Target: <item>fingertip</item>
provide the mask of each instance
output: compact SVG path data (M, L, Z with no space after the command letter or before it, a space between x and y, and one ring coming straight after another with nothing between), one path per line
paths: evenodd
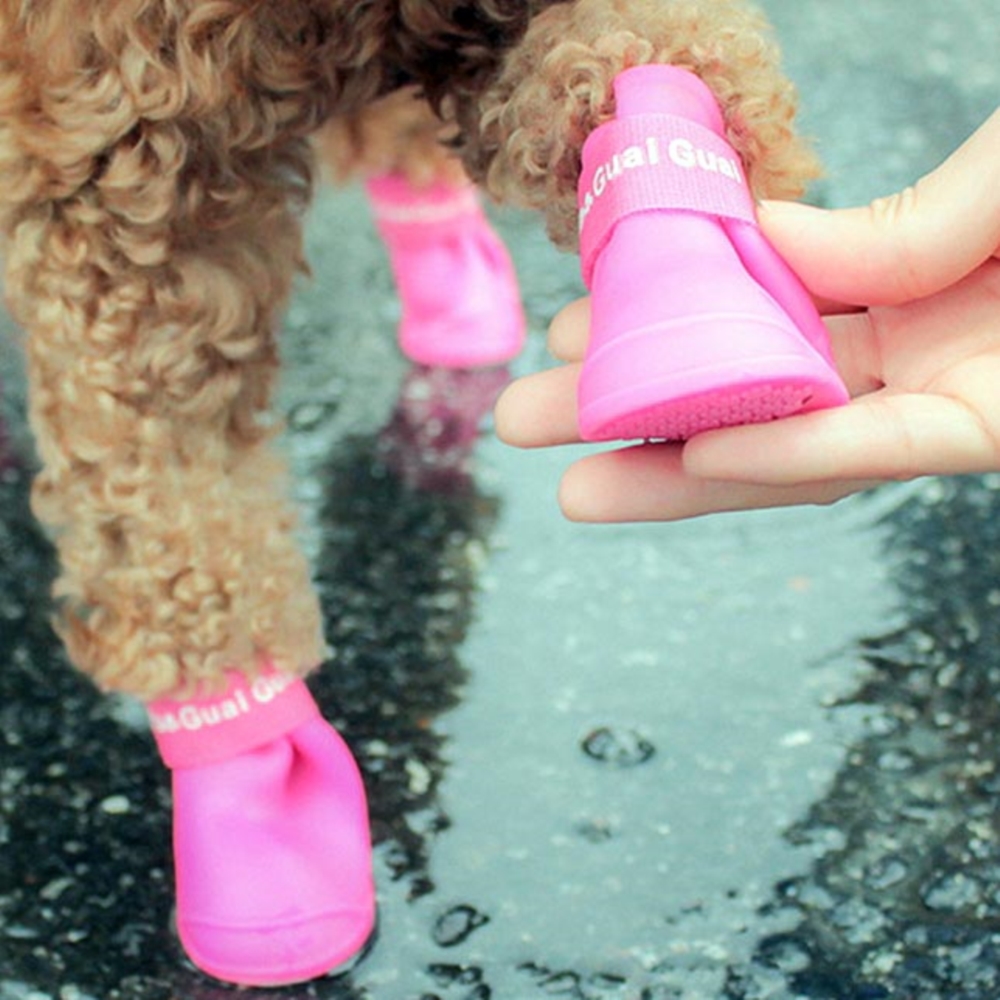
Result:
M874 207L825 209L796 202L769 201L758 207L758 221L769 242L810 291L822 312L842 311L847 307L868 306L906 300L907 296L900 289L899 243L904 229L884 224Z
M523 432L522 421L518 418L521 411L518 400L522 390L518 380L506 386L495 402L493 412L495 432L499 440L506 444L516 447L523 447Z
M590 297L583 297L572 302L559 311L550 323L547 343L550 353L558 360L566 362L575 362L583 359L589 337L591 317Z
M615 514L617 509L613 499L602 485L599 466L594 464L592 456L575 462L564 473L559 483L557 495L559 506L564 516L571 522L585 524L607 523L616 519Z
M773 199L765 199L758 203L757 209L758 219L762 225L766 223L770 227L780 227L784 229L796 229L810 224L816 219L828 214L829 210L802 202Z
M837 212L797 202L781 201L763 201L757 208L758 221L766 237L781 256L813 292L822 287L830 263L829 254L837 248L831 247L830 232L838 227Z
M568 519L578 522L607 524L675 520L683 504L686 488L679 475L681 470L679 449L676 445L656 444L643 444L594 453L577 461L564 473L559 489L560 506Z
M564 517L571 522L580 523L587 523L593 520L586 502L586 497L579 489L577 483L576 467L574 464L565 472L559 482L557 492L557 502Z
M509 384L501 394L494 407L495 426L498 437L507 444L523 448L534 448L574 443L580 440L577 424L576 393L578 366L566 365L527 375Z

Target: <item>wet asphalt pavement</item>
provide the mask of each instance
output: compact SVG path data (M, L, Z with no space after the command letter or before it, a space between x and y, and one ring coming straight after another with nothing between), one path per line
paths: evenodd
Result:
M575 526L560 519L553 493L566 453L516 453L491 437L489 407L508 377L547 365L542 332L553 312L581 291L575 260L556 254L531 216L496 214L518 266L534 339L512 370L453 373L408 367L394 347L396 308L386 262L357 191L322 193L309 224L315 281L303 286L287 316L282 407L333 657L311 683L327 714L356 750L368 784L377 848L380 931L369 952L351 973L288 990L248 991L247 997L331 1000L723 1000L997 1000L1000 996L1000 476L915 482L823 508L731 515L676 525ZM168 781L135 705L101 696L69 668L47 624L51 552L26 509L31 464L14 336L3 345L0 499L0 1000L222 1000L239 992L206 979L185 963L172 938ZM1000 90L1000 20L993 0L873 2L856 9L828 0L770 0L790 72L802 90L805 129L816 136L830 172L813 197L829 206L858 203L905 185L938 162L996 107Z

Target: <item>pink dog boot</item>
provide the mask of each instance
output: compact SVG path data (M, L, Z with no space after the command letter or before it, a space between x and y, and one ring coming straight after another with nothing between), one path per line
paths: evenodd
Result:
M221 980L245 986L274 986L306 981L329 972L360 952L374 929L375 906L370 839L365 796L358 769L345 743L323 719L304 682L271 670L252 680L232 672L225 693L185 701L159 700L148 705L153 733L165 763L173 770L174 832L178 932L187 954L200 969Z
M683 440L710 428L763 421L845 403L849 396L834 367L825 328L806 290L764 237L756 222L754 205L739 158L725 140L721 112L709 88L696 75L674 66L650 65L626 69L615 80L617 119L596 129L585 143L579 191L582 276L592 292L592 334L578 389L580 436L591 441L638 438Z
M390 174L370 180L366 186L378 230L387 248L401 303L400 348L409 359L420 364L452 368L465 368L501 364L514 358L523 346L526 328L515 271L505 247L485 216L474 186L440 182L418 189L400 175Z

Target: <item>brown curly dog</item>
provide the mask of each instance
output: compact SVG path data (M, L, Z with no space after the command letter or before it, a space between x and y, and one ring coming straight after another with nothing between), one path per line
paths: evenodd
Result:
M576 248L576 188L583 139L614 112L611 81L623 68L657 61L691 68L707 81L723 105L731 143L743 157L756 195L795 196L816 170L812 155L792 133L794 98L761 15L736 0L14 0L0 0L0 226L5 238L5 288L13 315L26 332L32 422L43 467L33 492L36 514L52 529L63 568L56 586L62 632L74 662L102 687L150 698L189 690L234 665L248 671L265 659L300 675L322 660L324 645L309 569L295 542L282 461L271 451L276 428L268 410L278 362L276 322L302 260L301 220L313 187L315 135L328 128L322 145L340 177L392 163L414 172L458 169L437 147L442 133L471 176L501 201L537 208L559 247Z

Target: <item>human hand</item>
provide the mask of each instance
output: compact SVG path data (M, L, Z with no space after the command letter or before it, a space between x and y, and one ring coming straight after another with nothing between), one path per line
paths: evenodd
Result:
M769 238L813 293L830 331L836 363L853 399L847 406L759 424L706 432L683 444L639 444L591 454L571 465L560 486L559 501L568 518L589 521L672 520L726 510L830 502L881 482L919 477L1000 470L1000 110L944 163L910 189L862 208L831 211L775 202L762 208L759 221ZM562 310L550 326L549 349L564 365L515 381L496 406L499 437L522 448L577 443L576 390L589 327L589 300L583 299Z

